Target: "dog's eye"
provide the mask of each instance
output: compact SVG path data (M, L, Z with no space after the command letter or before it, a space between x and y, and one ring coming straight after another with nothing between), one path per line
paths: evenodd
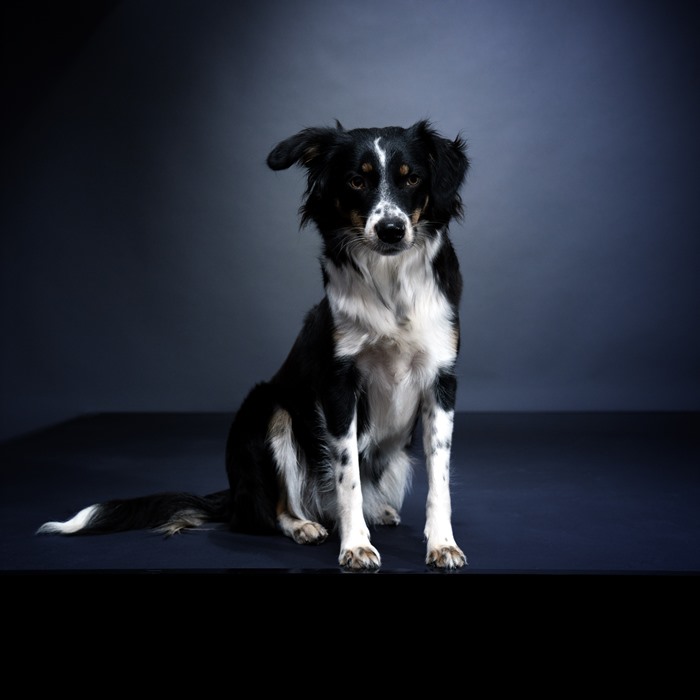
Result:
M411 187L415 187L420 183L421 179L418 175L412 173L407 176L405 181L408 186Z
M350 177L348 181L348 185L353 189L357 190L361 190L365 188L366 184L364 178L358 175L355 175Z

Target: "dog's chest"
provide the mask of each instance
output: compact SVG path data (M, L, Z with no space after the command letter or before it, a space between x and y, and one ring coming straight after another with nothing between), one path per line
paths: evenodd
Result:
M366 343L361 347L355 357L355 365L359 373L369 424L363 439L384 449L393 449L403 446L408 439L424 395L433 385L438 370L453 359L453 351L448 348L450 332L445 318L425 316L417 309L405 315L401 321L396 321L390 333L374 338L368 334Z
M394 269L388 266L373 270L371 275L338 277L328 291L335 322L335 356L353 359L365 386L374 394L386 394L387 400L402 403L413 400L422 389L432 384L437 373L454 362L457 350L457 331L454 312L429 270L423 266Z
M433 344L421 320L406 315L391 328L385 328L388 332L380 336L366 336L366 342L361 344L355 356L355 363L366 384L379 384L394 392L402 386L409 384L418 386L424 382L420 378L434 375L439 365L439 354Z

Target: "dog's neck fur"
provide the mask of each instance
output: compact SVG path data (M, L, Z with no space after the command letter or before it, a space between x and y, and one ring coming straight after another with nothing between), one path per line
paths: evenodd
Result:
M341 357L356 357L369 348L391 348L391 355L411 357L430 357L430 366L447 367L453 362L457 342L453 322L454 311L438 288L432 267L434 258L445 241L443 231L438 231L436 235L421 238L415 247L397 256L381 256L367 249L358 249L351 263L338 265L327 259L324 264L326 290L336 329L336 356Z

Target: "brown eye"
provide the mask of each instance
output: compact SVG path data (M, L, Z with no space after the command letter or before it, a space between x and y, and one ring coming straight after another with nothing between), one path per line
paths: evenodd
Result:
M419 184L421 180L419 176L413 173L410 173L406 178L406 184L411 187L415 187Z
M361 190L365 188L366 184L364 178L358 175L354 175L349 178L348 183L351 188L357 190Z

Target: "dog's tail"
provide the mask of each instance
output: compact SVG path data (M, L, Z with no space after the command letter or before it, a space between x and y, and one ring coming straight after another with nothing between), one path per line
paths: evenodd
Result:
M198 496L186 493L164 493L127 499L116 499L88 506L65 522L53 521L45 523L37 530L37 534L102 534L141 529L151 529L166 535L173 535L185 529L197 527L208 522L227 522L230 518L230 508L231 504L230 491L226 489L206 496Z

